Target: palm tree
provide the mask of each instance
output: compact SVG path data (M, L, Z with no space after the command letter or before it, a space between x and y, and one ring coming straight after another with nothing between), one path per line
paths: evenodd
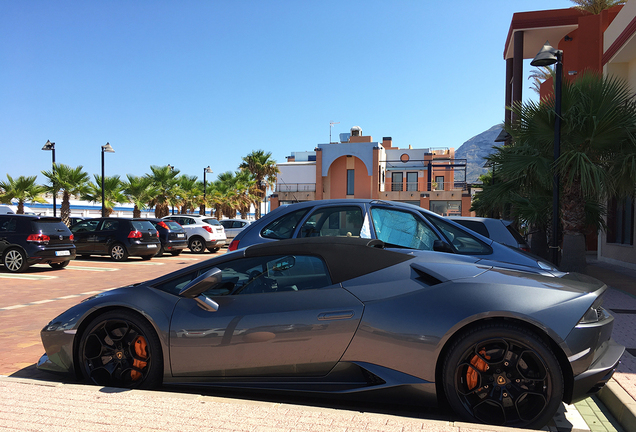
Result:
M134 203L133 217L137 218L141 217L141 209L145 207L145 204L151 200L149 193L149 188L151 184L151 179L148 177L140 177L129 174L127 174L127 181L122 181L122 192L129 202Z
M126 200L126 196L122 193L122 182L119 175L113 176L105 176L104 181L104 206L107 216L112 214L115 204L127 201ZM102 180L101 175L94 174L95 183L89 182L85 191L82 193L81 198L92 202L101 202L102 198Z
M243 162L239 166L240 170L245 170L251 174L257 188L259 197L261 200L265 197L267 186L274 187L276 180L276 175L279 171L275 161L271 159L271 152L266 152L262 150L256 150L258 151L253 151L245 157L242 158ZM260 218L260 205L256 205L256 219Z
M585 245L584 234L588 225L602 227L603 204L608 198L633 196L636 183L636 103L626 82L612 77L603 77L591 72L585 72L574 82L564 80L562 93L561 153L556 163L552 163L555 112L553 97L542 101L515 105L512 109L519 120L508 129L513 138L513 144L505 151L499 150L499 161L504 179L509 182L521 182L535 189L545 189L554 171L561 179L561 219L563 238L561 267L565 270L582 271L585 267ZM532 199L543 199L538 195Z
M575 8L594 14L600 14L602 11L618 5L622 5L625 4L625 0L570 0L576 4Z
M14 199L18 201L18 207L17 214L24 214L24 202L33 202L44 203L47 201L40 196L47 190L42 186L36 184L37 176L28 176L30 177L20 176L14 180L8 173L7 176L8 182L0 182L0 190L4 190L0 195L0 202L7 204L11 204Z
M197 182L197 176L189 176L184 174L177 178L178 184L180 201L181 213L188 213L193 212L195 207L199 204L203 196L203 192L202 183Z
M177 177L180 171L169 166L153 166L151 168L152 174L146 174L146 178L150 179L149 198L149 207L155 207L155 217L160 218L168 215L170 206L178 205L177 188L178 182Z
M48 178L52 186L46 186L47 191L57 194L61 190L63 194L63 198L60 210L60 214L63 222L68 225L70 224L69 218L70 214L70 196L79 196L86 191L89 176L86 172L82 171L83 166L79 166L74 168L64 164L55 164L51 171L42 171L42 174Z
M554 70L549 66L538 66L533 69L530 73L528 79L532 81L531 89L538 94L540 93L541 84L550 78L554 77Z

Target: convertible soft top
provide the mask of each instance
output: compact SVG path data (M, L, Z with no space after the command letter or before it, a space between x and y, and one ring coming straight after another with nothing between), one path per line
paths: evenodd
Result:
M291 239L254 245L245 249L244 257L253 257L267 255L307 254L321 257L325 262L331 275L332 283L338 283L395 265L413 258L412 255L386 250L382 241L375 239L366 239L346 237L314 237L310 238Z

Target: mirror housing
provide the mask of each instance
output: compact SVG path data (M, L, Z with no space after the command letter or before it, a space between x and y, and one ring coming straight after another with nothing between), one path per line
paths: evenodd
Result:
M434 240L433 246L433 250L438 252L453 253L454 253L454 251L451 246L447 243L443 241L438 239L439 240Z
M221 270L215 267L207 271L190 282L179 292L179 296L187 298L195 298L215 285L221 282L222 278L222 274Z

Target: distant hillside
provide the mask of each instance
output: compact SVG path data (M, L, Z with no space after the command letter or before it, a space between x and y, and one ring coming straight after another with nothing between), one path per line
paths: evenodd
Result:
M467 159L466 178L466 182L471 183L478 182L479 176L487 172L489 168L483 168L485 161L483 157L490 155L493 151L492 147L503 145L494 141L502 130L501 125L497 125L473 137L460 146L455 152L455 159Z

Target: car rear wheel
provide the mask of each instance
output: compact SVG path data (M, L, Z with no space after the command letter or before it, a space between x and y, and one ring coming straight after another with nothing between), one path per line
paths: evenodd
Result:
M205 252L206 248L205 243L202 238L198 237L193 237L189 242L189 249L194 253L200 254Z
M172 251L171 254L173 256L177 256L181 254L182 250L177 250L179 251Z
M49 264L51 268L56 269L56 270L65 268L69 264L70 260L65 261L60 263L51 263Z
M128 257L128 253L124 245L123 245L119 243L115 243L117 244L112 245L110 249L109 254L112 260L117 261L123 261L127 259Z
M143 261L144 260L148 260L153 259L151 258L155 255L145 255L141 257Z
M10 249L4 253L3 259L3 263L6 269L13 273L21 272L25 271L28 267L26 254L19 249Z
M217 247L212 247L214 248L208 248L208 251L212 252L210 253L215 253L221 248Z
M163 361L160 343L159 339L154 330L147 321L133 313L123 310L115 310L96 317L86 328L81 337L79 347L78 356L83 376L88 382L102 386L108 386L128 388L155 388L161 384L163 370Z
M533 333L518 326L503 324L488 324L476 328L462 335L450 349L444 363L443 378L444 389L448 402L454 411L469 421L520 428L541 428L553 417L561 403L564 389L562 372L556 357L546 343Z

